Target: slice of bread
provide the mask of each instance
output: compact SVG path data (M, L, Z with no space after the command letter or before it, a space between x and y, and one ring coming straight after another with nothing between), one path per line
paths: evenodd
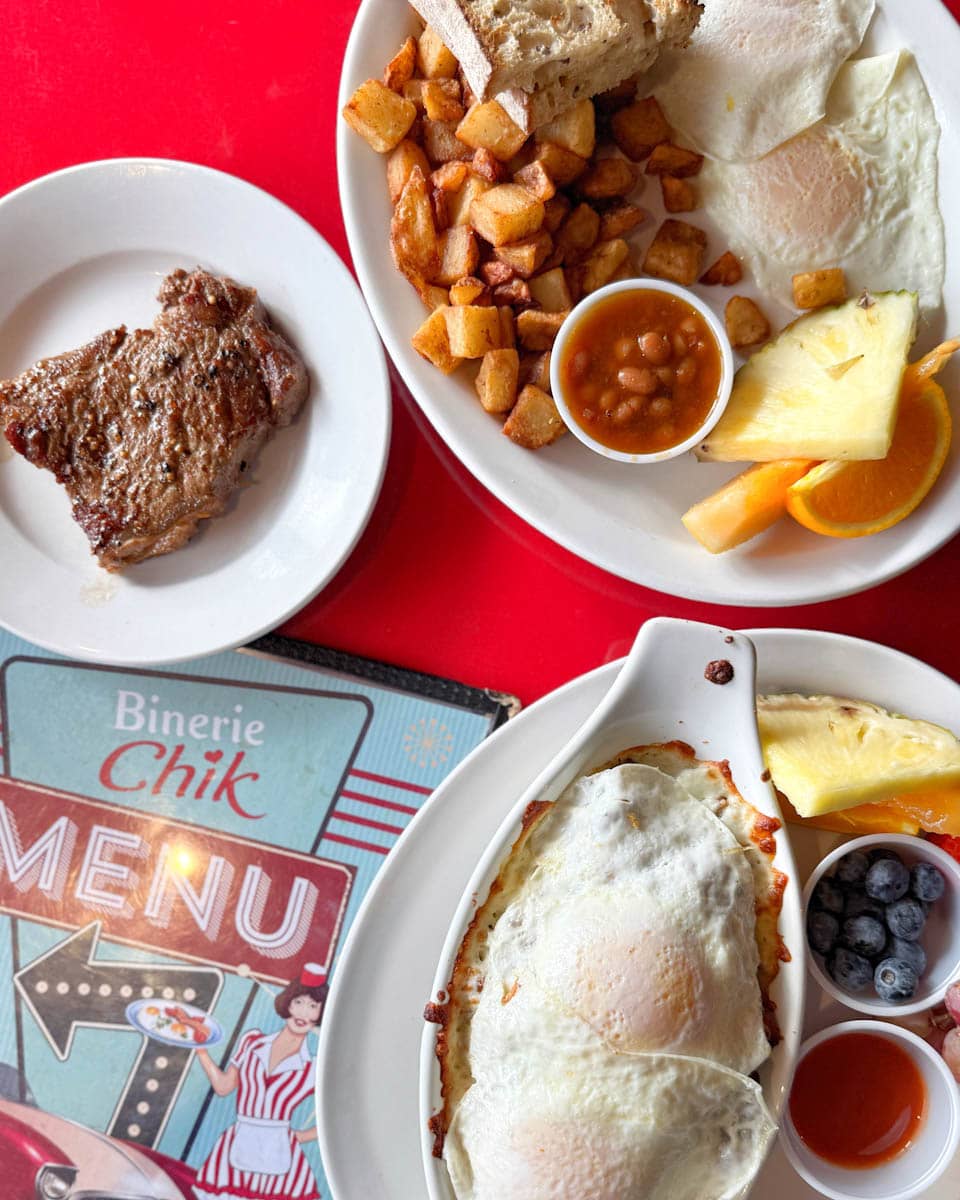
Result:
M495 96L525 132L550 119L580 98L603 91L652 66L661 46L683 47L695 29L702 7L696 0L411 0L412 7L432 26L459 61L469 85L479 100Z

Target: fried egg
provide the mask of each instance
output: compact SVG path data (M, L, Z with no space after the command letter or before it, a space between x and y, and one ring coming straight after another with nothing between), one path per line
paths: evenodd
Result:
M567 1071L561 1061L520 1072L495 1073L472 1086L458 1110L448 1137L447 1166L458 1200L682 1200L731 1200L744 1195L759 1167L775 1130L757 1083L706 1060L659 1054L627 1057L609 1052L590 1061L590 1075Z
M746 1078L769 1054L758 974L757 883L745 847L709 805L657 767L630 762L579 779L552 805L531 816L461 946L441 1055L448 1120L444 1154L459 1200L490 1200L494 1197L616 1197L621 1200L674 1196L705 1200L742 1194L761 1159L772 1127L756 1085ZM691 755L662 758L679 775L696 762Z
M792 308L792 275L832 266L843 266L850 291L917 290L922 306L931 310L940 304L945 260L943 224L937 201L937 149L940 131L930 97L912 55L903 51L850 62L838 72L824 119L756 161L737 164L707 161L698 180L702 201L763 292Z
M725 0L706 4L698 26L686 50L665 52L649 83L671 125L706 154L727 161L742 161L759 157L823 117L830 88L839 67L860 45L875 8L875 0Z

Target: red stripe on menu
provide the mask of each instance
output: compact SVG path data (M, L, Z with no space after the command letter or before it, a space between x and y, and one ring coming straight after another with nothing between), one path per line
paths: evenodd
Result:
M346 821L388 833L400 835L404 828L363 817L350 813L335 811L332 816L336 819Z
M324 839L385 855L389 852L389 847L385 847L340 835L328 831L324 833Z
M416 807L402 804L344 789L340 793L343 797L399 812L406 814L413 815L418 811Z
M353 768L348 774L356 777L398 788L415 792L424 795L430 795L433 789L428 787L407 782Z

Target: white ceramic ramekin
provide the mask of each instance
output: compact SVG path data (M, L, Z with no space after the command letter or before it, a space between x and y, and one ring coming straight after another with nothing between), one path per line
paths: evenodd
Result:
M638 278L609 284L589 294L572 309L557 334L552 353L550 370L552 395L562 418L572 433L586 446L605 457L619 461L643 464L659 463L680 455L696 446L715 426L724 412L731 393L735 370L731 346L723 324L709 306L691 291L670 282L653 278ZM685 440L662 450L646 454L637 454L616 450L595 439L573 416L563 394L561 369L568 340L583 318L598 304L616 294L630 291L652 291L667 294L683 300L702 317L716 340L721 358L721 374L716 397L707 416L700 426Z
M917 1035L897 1025L871 1020L857 1020L829 1027L803 1042L797 1060L797 1067L811 1050L836 1036L847 1033L871 1033L894 1042L907 1052L921 1073L927 1093L926 1113L918 1134L896 1158L870 1168L854 1169L837 1166L818 1156L802 1141L791 1120L789 1100L784 1109L779 1138L786 1156L803 1179L823 1195L835 1200L909 1200L929 1188L948 1166L960 1146L960 1091L942 1057Z

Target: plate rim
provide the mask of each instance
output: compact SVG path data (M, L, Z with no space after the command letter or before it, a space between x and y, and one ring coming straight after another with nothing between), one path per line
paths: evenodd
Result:
M522 494L501 495L504 481L482 452L482 440L475 445L465 438L458 438L455 446L447 435L442 406L424 401L412 370L408 339L393 336L385 302L377 285L378 272L371 268L365 246L365 232L359 210L350 202L351 182L348 162L357 137L338 114L336 125L337 188L351 257L360 286L380 336L404 384L433 429L457 460L489 491L538 532L573 555L614 576L659 594L698 602L745 608L785 608L830 601L861 593L901 576L927 559L960 534L960 509L952 527L936 531L920 545L916 536L897 548L884 568L836 572L834 584L825 588L816 584L823 571L808 572L805 588L795 587L788 596L765 594L749 576L725 588L710 587L709 557L702 571L684 576L658 568L656 577L643 578L623 573L625 568L593 543L551 527L548 517L535 511ZM367 77L362 68L366 27L372 24L386 0L361 0L351 28L341 68L337 105L339 114L352 95L351 81ZM914 24L930 25L931 37L960 43L960 25L940 0L916 0ZM380 253L384 268L392 269L385 239ZM940 117L943 107L938 97L933 98ZM878 0L878 11L885 0Z
M316 243L321 256L339 280L336 287L355 292L360 322L368 327L370 338L370 365L377 377L375 395L382 397L378 409L381 420L364 435L380 435L369 441L370 460L376 464L364 502L356 507L353 532L337 556L312 578L308 590L295 589L296 595L273 618L259 621L228 637L217 636L209 647L182 651L105 653L65 638L61 639L28 629L0 614L0 625L16 637L42 649L79 660L121 667L177 664L238 648L282 624L312 601L326 585L332 581L352 553L365 530L382 490L392 437L392 391L383 345L361 288L340 256L310 222L284 201L258 185L228 171L187 160L153 156L123 155L82 162L54 170L24 183L0 197L0 221L11 204L22 202L32 191L63 182L66 178L101 173L106 177L132 178L124 170L140 167L165 168L184 178L208 178L223 186L238 189L268 208ZM320 364L307 363L319 376Z
M471 773L476 759L495 753L494 746L511 731L523 728L528 715L561 705L564 697L609 674L611 683L624 658L617 658L581 674L545 694L477 746L436 789L409 824L373 880L358 909L339 956L332 978L319 1037L316 1059L316 1119L320 1151L328 1184L334 1200L352 1196L351 1183L341 1175L341 1161L328 1137L325 1116L337 1099L325 1082L328 1058L336 1047L342 989L338 982L352 971L365 929L379 902L380 893L390 888L399 863L406 859L409 847L419 836L420 829L432 819L432 815L460 785L461 779ZM960 698L960 683L925 661L906 652L866 638L810 628L771 627L765 628L750 626L738 630L755 642L759 664L763 658L763 644L800 643L813 636L819 645L875 655L891 664L899 673L905 669L936 677ZM418 1092L419 1078L410 1080L407 1103L419 1114ZM418 1141L415 1155L417 1166L416 1184L427 1194ZM415 1060L419 1063L421 1029L417 1026ZM454 884L454 905L461 894L463 880ZM433 981L433 963L425 987ZM395 928L404 929L402 922L395 922Z

